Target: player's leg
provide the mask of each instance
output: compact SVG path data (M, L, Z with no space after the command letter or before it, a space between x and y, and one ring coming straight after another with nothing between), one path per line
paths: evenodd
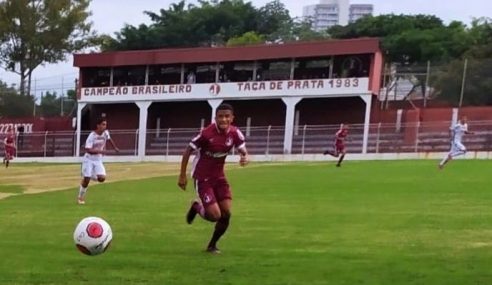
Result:
M452 160L454 152L455 154L457 150L457 148L455 144L456 143L452 143L451 145L451 149L450 150L446 155L441 161L438 166L439 166L439 169L443 169L446 164L450 161Z
M102 183L103 182L106 180L106 171L102 161L94 161L94 170L93 177L95 176L98 182Z
M6 168L8 168L10 163L10 159L11 161L13 157L13 150L12 150L9 148L7 148L6 151L6 158L5 162Z
M199 181L195 180L195 188L200 199L193 201L189 210L186 216L187 223L191 224L198 213L203 219L213 222L220 220L221 214L220 209L218 204L211 184L207 181Z
M221 253L217 247L217 243L227 230L229 226L231 214L232 198L230 187L226 179L220 179L215 186L215 195L219 205L221 213L221 217L216 223L214 232L210 241L207 247L207 251L214 253Z
M219 201L219 205L221 213L221 218L216 222L214 231L211 239L207 247L207 251L213 253L220 253L220 251L217 247L217 243L221 237L225 234L229 226L231 215L231 210L230 212L232 202L230 199Z
M466 153L466 148L462 143L458 142L456 143L455 144L455 150L451 155L452 158L454 158L458 156L465 155Z
M82 177L79 188L78 199L78 204L85 204L85 196L92 176L94 172L94 167L92 161L88 160L83 160L82 165L81 171Z
M346 149L344 145L338 145L337 148L337 153L340 154L340 157L336 165L338 167L340 167L342 162L344 159L346 153Z
M337 149L336 144L333 151L331 150L327 150L322 153L325 155L330 155L334 157L338 157L339 155L338 151L337 153Z

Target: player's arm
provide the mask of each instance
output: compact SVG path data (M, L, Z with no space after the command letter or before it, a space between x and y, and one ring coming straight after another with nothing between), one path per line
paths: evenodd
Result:
M182 156L181 164L180 173L178 181L178 185L182 190L186 190L187 180L187 166L191 155L194 151L194 150L191 146L187 146Z
M248 152L245 146L238 148L238 151L240 155L240 165L242 166L246 166L249 162Z
M112 147L116 152L120 152L120 150L116 145L114 141L113 142L112 138L109 138L108 140Z
M187 167L189 160L190 156L196 151L205 146L207 142L207 140L203 134L204 133L200 133L200 134L193 138L189 144L186 148L182 156L182 158L179 178L178 181L178 185L182 190L186 190L187 180Z
M245 166L249 163L248 152L246 147L245 138L241 131L239 130L238 129L235 138L235 146L240 155L240 162L239 162L241 166Z

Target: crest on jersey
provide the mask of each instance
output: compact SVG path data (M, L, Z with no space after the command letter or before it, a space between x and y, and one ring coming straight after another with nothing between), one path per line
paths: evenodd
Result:
M233 141L232 137L228 137L225 143L227 147L228 145L228 147L231 146L232 146L233 142Z

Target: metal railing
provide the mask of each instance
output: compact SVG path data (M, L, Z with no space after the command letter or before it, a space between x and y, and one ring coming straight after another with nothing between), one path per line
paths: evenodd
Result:
M368 153L432 152L448 151L450 144L449 132L450 122L419 122L398 125L378 123L369 125L369 132L367 149ZM47 131L45 132L35 132L23 135L22 140L17 139L17 157L42 157L75 156L77 132L55 132ZM180 155L191 139L199 133L200 128L169 128L165 129L148 129L146 133L145 155ZM302 125L294 127L291 154L318 154L333 146L336 131L340 128L336 125ZM250 154L261 155L284 154L284 126L259 126L261 127L240 128L246 135L247 146ZM469 127L475 134L465 136L463 142L469 151L492 151L492 121L473 121L468 123ZM137 156L140 131L136 128L127 130L110 130L111 137L122 151L113 155ZM360 124L350 125L349 136L346 144L348 152L361 154L363 146L363 136L364 126ZM89 132L84 130L81 134L81 155L84 153L82 149ZM3 144L0 144L0 151L3 151ZM4 136L0 134L0 140Z

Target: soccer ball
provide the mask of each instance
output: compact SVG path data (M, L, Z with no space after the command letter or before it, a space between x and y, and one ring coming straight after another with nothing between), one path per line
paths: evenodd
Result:
M105 252L109 246L112 240L112 231L110 225L104 220L100 218L96 217L87 217L80 221L76 228L74 232L74 238L75 244L79 251L87 255L98 255Z

